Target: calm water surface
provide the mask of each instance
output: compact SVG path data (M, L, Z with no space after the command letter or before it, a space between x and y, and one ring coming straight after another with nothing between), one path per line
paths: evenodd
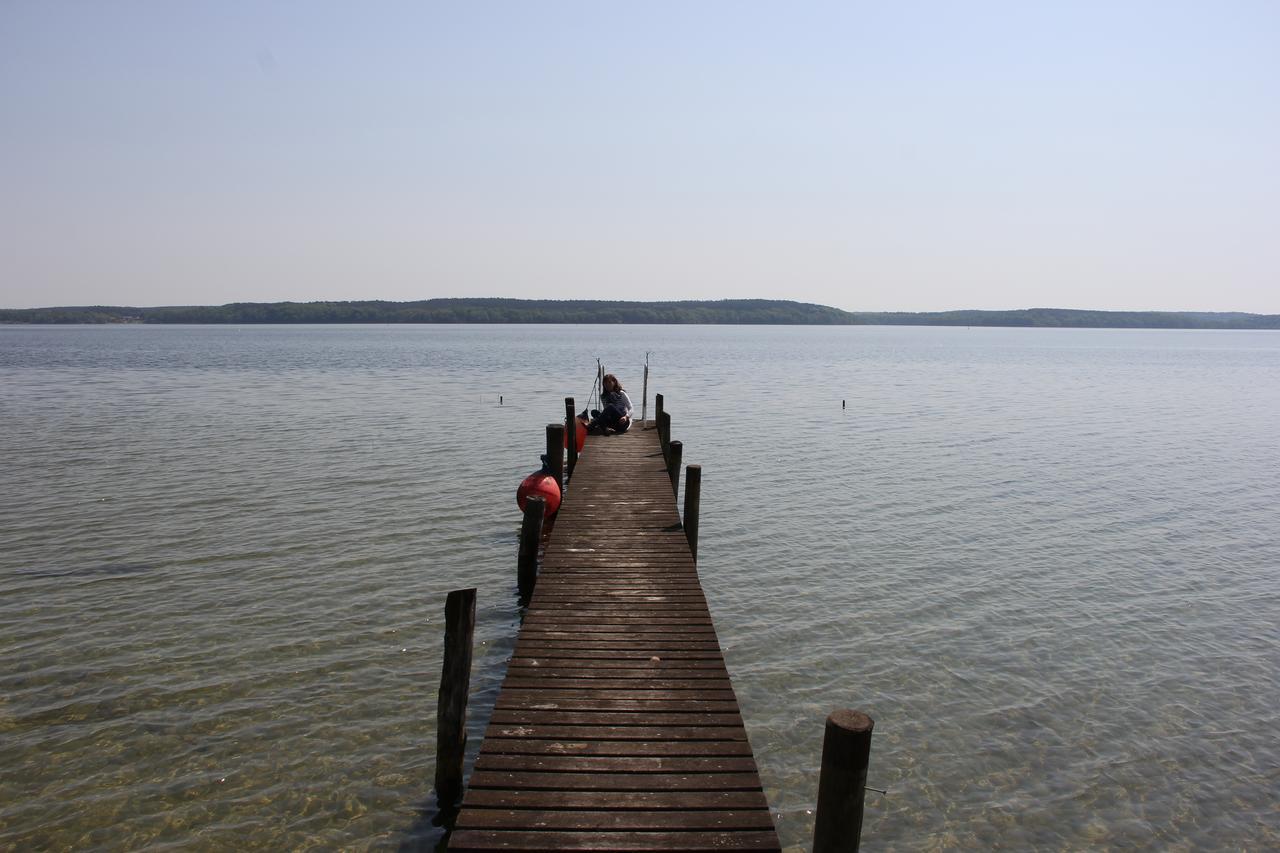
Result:
M519 624L515 597L516 483L537 465L545 424L562 417L564 395L586 396L597 356L638 396L645 351L689 462L704 465L700 569L784 844L808 846L824 714L839 706L863 708L877 720L869 784L866 849L1035 848L1264 849L1280 847L1280 519L1280 332L881 328L376 326L372 327L0 327L0 849L431 848L434 715L445 593L478 586L479 619L471 726L473 754Z

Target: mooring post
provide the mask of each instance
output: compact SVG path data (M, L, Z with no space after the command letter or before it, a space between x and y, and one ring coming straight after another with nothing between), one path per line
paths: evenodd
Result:
M682 459L682 441L671 441L669 447L669 455L667 464L669 477L670 477L674 494L678 496L679 492L679 484Z
M664 411L659 415L658 425L658 429L660 445L664 458L669 459L670 443L670 423L671 419L669 413Z
M565 428L563 424L548 424L546 428L547 454L547 464L551 473L555 478L563 494L565 481L564 476L564 444Z
M577 422L575 408L575 402L573 397L565 397L565 404L566 413L565 422L565 433L567 437L567 456L566 481L572 478L577 459Z
M526 601L531 597L536 583L538 564L538 555L545 510L545 499L539 496L530 496L526 501L521 530L518 557L518 590L521 601Z
M826 721L814 832L813 853L855 853L859 849L870 746L874 721L864 713L848 709L840 709L831 713Z
M662 394L656 392L655 397L655 413L654 422L656 427L661 420L664 410L664 398Z
M702 470L700 465L687 465L686 470L686 480L683 519L683 525L694 562L697 561L697 547L700 505L700 487Z
M463 792L463 766L466 744L466 715L473 647L476 589L454 590L447 595L445 610L446 619L443 661L437 713L438 729L435 786L439 803L446 808L456 805Z

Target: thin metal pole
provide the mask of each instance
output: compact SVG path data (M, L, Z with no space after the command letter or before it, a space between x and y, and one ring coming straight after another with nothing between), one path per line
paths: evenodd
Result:
M647 390L649 375L649 352L645 353L645 362L643 374L642 416L641 420L642 426L647 420Z

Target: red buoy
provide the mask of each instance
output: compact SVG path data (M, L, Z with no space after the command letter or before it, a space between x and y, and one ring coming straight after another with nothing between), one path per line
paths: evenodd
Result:
M529 496L543 497L545 501L544 518L549 517L557 511L561 502L561 491L555 477L540 470L526 477L519 486L517 492L517 502L522 513Z
M578 453L581 453L584 447L587 434L587 422L579 416L575 417L576 431L576 449ZM567 450L569 438L567 431L565 435L564 446Z

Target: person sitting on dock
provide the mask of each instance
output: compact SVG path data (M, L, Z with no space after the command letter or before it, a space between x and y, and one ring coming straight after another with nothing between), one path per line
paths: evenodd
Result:
M591 410L592 419L587 430L596 434L625 433L631 425L632 404L625 390L613 374L606 374L603 378L601 400L603 410Z

